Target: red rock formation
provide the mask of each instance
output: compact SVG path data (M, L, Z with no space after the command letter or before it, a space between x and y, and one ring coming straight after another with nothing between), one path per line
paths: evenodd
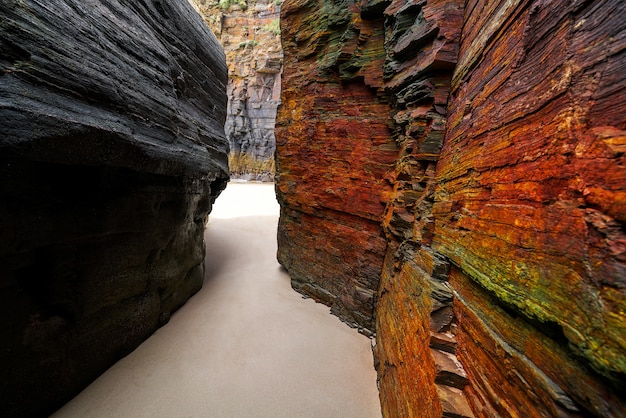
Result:
M394 136L400 147L393 178L394 190L382 220L389 245L380 285L376 316L377 344L375 354L379 359L378 369L381 405L384 415L439 417L443 414L472 415L460 390L468 383L464 372L455 359L454 338L442 346L428 344L432 332L436 338L449 329L452 318L452 294L445 281L448 268L447 261L430 248L433 237L434 223L432 212L435 184L435 166L442 144L446 124L445 113L453 68L455 67L462 22L463 5L461 1L423 2L419 5L403 1L393 1L385 11L387 32L386 43L385 91L389 93L393 106Z
M384 175L392 169L397 152L388 127L389 106L377 98L375 87L381 82L380 68L384 62L381 47L383 36L381 22L361 21L358 16L359 8L354 5L349 11L342 7L314 2L287 2L282 7L283 29L282 36L285 55L282 101L276 130L278 154L277 161L277 194L282 207L279 228L279 261L289 270L294 288L303 293L331 306L341 319L369 333L374 331L373 314L375 299L386 243L379 223L390 191Z
M437 169L434 247L455 265L452 283L461 296L455 305L463 363L469 366L473 408L478 412L530 416L569 414L587 411L599 416L619 416L625 412L616 389L623 385L626 368L626 231L626 182L624 136L626 125L626 73L620 69L626 62L624 4L616 1L552 4L521 2L481 1L467 10L459 60L454 76L445 144Z
M623 403L626 293L624 132L626 128L625 72L618 70L626 64L624 5L616 0L583 3L483 0L467 1L363 1L341 8L328 1L293 1L283 5L283 40L286 50L284 107L279 115L278 147L279 179L277 187L282 206L279 258L293 276L294 288L336 307L334 311L345 318L367 318L358 297L376 292L376 355L382 409L385 416L618 416L626 414ZM383 149L362 148L365 123ZM374 161L381 163L379 172L364 168ZM370 262L368 275L362 274L362 262ZM392 152L396 163L387 173Z

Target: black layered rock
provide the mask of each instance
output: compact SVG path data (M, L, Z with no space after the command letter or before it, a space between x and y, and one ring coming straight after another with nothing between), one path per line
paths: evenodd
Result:
M214 36L186 0L156 1L6 0L0 1L0 247L0 409L4 416L40 416L54 411L119 358L129 353L202 286L205 252L202 233L213 202L228 180L228 145L224 135L227 73L224 54Z

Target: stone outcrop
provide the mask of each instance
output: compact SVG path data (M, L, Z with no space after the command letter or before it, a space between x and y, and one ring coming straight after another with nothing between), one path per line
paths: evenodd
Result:
M474 409L484 415L510 413L514 415L541 416L573 415L620 416L625 414L626 350L626 184L624 135L626 127L626 74L621 70L626 62L626 5L618 1L544 3L483 1L467 12L465 31L453 80L445 144L437 168L434 247L454 265L449 280L458 294L455 303L461 361L466 364L472 385L469 391Z
M324 2L284 2L282 9L282 38L285 57L281 106L277 122L277 193L281 208L278 232L278 260L289 270L293 287L300 292L328 305L343 320L367 334L374 333L374 307L382 264L387 245L379 222L392 189L386 175L393 167L398 150L388 125L389 104L377 98L376 88L381 85L384 60L382 20L354 20L359 14L359 6Z
M229 72L228 93L228 107L225 131L230 147L230 168L232 177L259 180L272 180L274 176L274 155L276 144L274 130L278 105L280 104L280 95L283 53L280 38L280 1L268 0L213 1L193 0L224 47Z
M0 407L4 416L41 416L51 412L74 395L112 363L135 348L201 287L204 273L204 225L212 204L228 179L227 157L228 147L224 135L227 71L221 46L187 1L17 1L7 0L0 5L0 203L0 305L3 319L0 334Z
M449 262L432 249L435 225L432 210L434 200L436 163L444 139L446 124L446 110L453 70L456 64L463 17L463 2L450 0L442 2L423 2L418 5L401 1L392 2L383 12L388 29L385 46L387 57L384 73L393 108L394 137L399 146L395 168L391 178L394 188L382 220L389 245L379 287L376 315L377 346L374 353L378 360L378 367L381 405L384 415L418 416L427 417L453 416L473 416L461 391L467 383L465 372L456 359L456 343L454 335L448 333L451 329L453 292L446 282ZM447 343L438 346L436 340Z
M626 179L624 168L625 95L626 31L623 3L613 0L597 2L471 1L287 1L283 5L282 21L285 56L283 103L277 126L277 190L281 206L278 259L291 272L293 288L327 304L343 321L376 334L375 357L384 416L624 416L626 276L624 210Z

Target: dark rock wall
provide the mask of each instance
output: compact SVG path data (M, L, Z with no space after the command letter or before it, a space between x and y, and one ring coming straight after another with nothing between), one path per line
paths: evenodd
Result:
M382 408L384 416L624 416L624 313L626 309L623 206L626 187L623 141L626 123L624 104L625 27L623 2L457 1L286 1L283 5L283 38L285 58L283 102L277 129L278 194L282 208L279 229L279 261L289 270L295 289L328 304L344 321L369 330L375 320L375 350ZM378 161L380 171L372 170L362 161ZM366 260L370 275L364 275L358 262ZM356 296L371 295L364 306ZM355 129L332 129L357 125Z
M228 179L227 157L228 147L223 131L226 107L226 64L220 45L187 1L84 2L80 1L5 1L0 3L0 261L0 301L2 321L0 327L0 408L5 416L42 416L62 405L111 364L135 348L201 287L204 273L204 225L212 204Z

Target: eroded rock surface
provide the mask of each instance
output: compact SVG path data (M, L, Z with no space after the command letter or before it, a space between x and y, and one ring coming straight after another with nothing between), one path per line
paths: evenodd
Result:
M624 209L626 182L624 167L625 96L626 27L623 2L453 1L287 1L283 6L282 23L285 58L283 103L277 129L278 193L282 207L279 229L279 259L291 273L295 289L326 303L346 322L376 332L375 352L383 413L387 416L624 416L626 276Z
M575 415L589 413L599 416L624 416L624 390L626 379L626 182L624 137L626 126L626 75L621 69L626 63L626 7L623 2L561 3L482 1L467 12L465 30L453 82L445 144L437 169L434 247L455 265L451 281L459 296L455 303L462 359L472 380L471 400L475 409L485 415L509 413L530 416Z
M225 130L230 147L230 168L232 177L255 180L270 181L274 178L275 126L277 110L280 101L280 94L283 56L280 38L280 1L266 0L215 1L210 0L193 0L224 47L229 70L228 95L228 106Z
M381 20L363 20L359 18L360 8L352 3L323 2L285 2L282 7L282 37L285 56L282 101L277 124L277 192L281 208L278 236L278 259L289 271L294 289L328 305L344 321L368 334L374 333L374 306L384 254L387 246L380 222L392 185L384 178L393 167L398 150L388 125L390 106L375 93L382 82L381 70L385 56L382 47L384 32Z
M1 409L6 416L43 416L62 404L116 360L132 350L202 286L204 271L204 225L212 203L227 182L227 143L223 133L226 105L226 64L220 45L187 1L86 2L69 0L55 1L3 1L0 9L0 185L0 266L0 306L3 319L0 334Z

